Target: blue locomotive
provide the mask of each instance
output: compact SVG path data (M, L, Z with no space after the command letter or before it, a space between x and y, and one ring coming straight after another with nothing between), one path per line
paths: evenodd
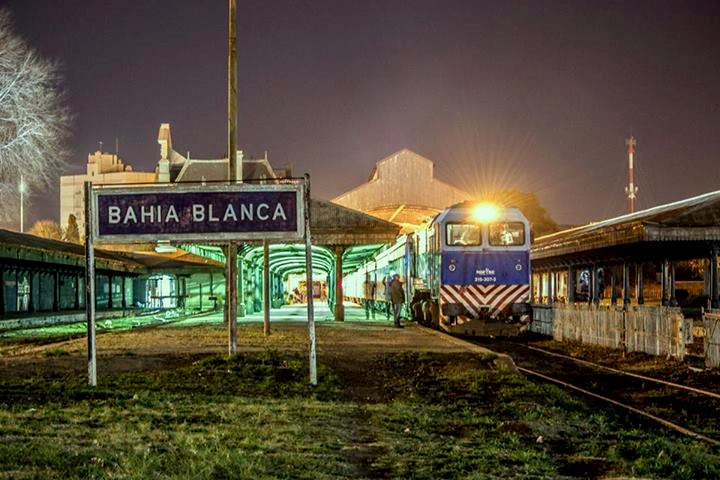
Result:
M354 272L346 276L344 283L347 297L363 300L363 285L370 281L377 285L377 301L383 302L384 280L398 272L405 281L409 313L415 320L457 334L483 336L517 335L530 320L530 226L526 217L517 208L505 208L490 204L471 204L466 202L446 209L440 213L425 227L411 234L401 235L395 244L383 250Z

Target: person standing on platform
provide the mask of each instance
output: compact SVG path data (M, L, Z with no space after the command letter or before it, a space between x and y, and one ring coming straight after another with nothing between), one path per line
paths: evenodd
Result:
M375 312L374 307L375 303L376 287L375 282L370 280L370 275L366 273L366 279L363 285L364 295L364 305L365 309L366 317L369 321L371 314L373 321L375 318Z
M400 316L403 305L405 301L405 294L403 285L398 274L394 274L390 290L394 316L394 324L396 328L403 328L400 322Z
M386 318L389 320L392 313L392 303L391 288L393 280L393 274L390 275L383 278L383 292L385 303Z

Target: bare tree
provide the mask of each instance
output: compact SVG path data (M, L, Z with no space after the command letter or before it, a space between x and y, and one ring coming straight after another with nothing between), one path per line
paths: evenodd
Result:
M16 217L19 200L18 184L22 173L29 192L45 189L55 182L68 155L66 144L71 118L59 86L60 81L58 65L42 58L14 31L10 12L6 9L0 9L0 206L0 221Z
M78 223L75 214L69 214L67 226L64 233L64 240L70 242L76 243L80 243Z
M46 219L44 220L40 220L35 223L30 230L29 233L33 235L45 238L57 240L61 240L63 236L63 231L59 224L52 220Z

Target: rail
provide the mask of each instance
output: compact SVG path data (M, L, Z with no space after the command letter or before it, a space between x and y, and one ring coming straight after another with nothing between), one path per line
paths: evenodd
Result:
M517 360L514 357L516 370L526 375L539 378L545 381L557 384L587 396L625 410L650 420L666 428L693 438L720 447L720 440L708 436L641 409L607 396L596 393L569 382L517 364ZM551 356L562 357L585 365L610 371L614 373L642 379L678 389L707 396L716 400L720 398L720 394L675 383L607 367L584 360L578 359L553 352L549 352L539 348L510 342L513 345L521 345ZM470 351L477 347L476 343L447 335L458 342L463 342ZM508 354L507 350L502 354Z
M649 381L679 389L707 396L713 398L720 399L720 394L713 392L663 380L617 369L566 355L532 346L519 343L514 344L549 355L567 359L574 361L578 363L624 375L640 379L645 381Z
M519 371L561 385L565 387L582 393L586 395L606 402L652 420L666 427L678 432L716 446L720 445L720 441L706 436L649 413L605 396L589 391L577 386L523 367L517 367Z

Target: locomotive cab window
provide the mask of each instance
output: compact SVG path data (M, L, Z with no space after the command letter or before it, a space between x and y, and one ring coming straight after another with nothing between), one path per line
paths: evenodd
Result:
M525 244L525 227L523 223L519 222L497 222L489 225L489 244L492 246L521 246Z
M474 224L463 224L458 223L454 224L446 224L446 241L448 246L467 246L471 245L476 246L482 244L482 234L480 225Z

